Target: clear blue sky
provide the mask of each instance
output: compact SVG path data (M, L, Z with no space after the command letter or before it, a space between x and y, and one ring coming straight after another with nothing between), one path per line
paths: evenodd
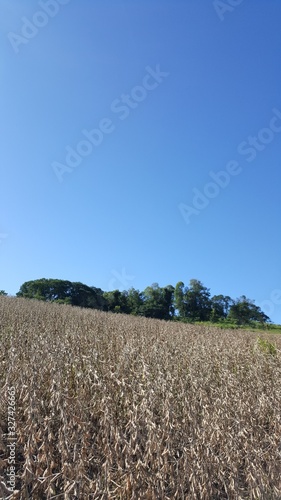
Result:
M211 289L212 294L223 293L235 298L243 294L260 304L269 301L264 309L275 322L281 323L281 302L274 291L281 289L280 247L281 125L281 2L277 0L249 0L216 3L210 0L97 0L43 1L1 0L1 147L0 288L14 295L24 281L46 277L80 281L106 290L136 288L142 290L155 281L162 286L196 278ZM67 158L67 147L82 151L83 157ZM223 173L219 182L210 178L210 171ZM92 143L87 142L84 132L93 130ZM223 180L225 187L217 185Z

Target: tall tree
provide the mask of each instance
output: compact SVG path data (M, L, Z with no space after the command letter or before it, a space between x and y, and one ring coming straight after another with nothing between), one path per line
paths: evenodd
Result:
M219 294L221 295L214 295L211 299L211 306L212 308L210 317L211 321L215 322L218 321L226 319L233 301L230 296L226 296Z
M143 293L133 288L128 289L127 297L127 301L129 312L130 314L135 315L142 315L144 314L143 307Z
M88 308L92 308L97 309L104 310L106 302L103 298L103 291L100 289L94 287L90 287L80 282L72 282L70 289L70 295L71 305Z
M253 301L249 299L243 295L232 304L229 311L228 319L234 322L239 325L245 325L249 324L254 321L254 322L265 323L270 322L270 318L262 311L260 307L256 306Z
M189 288L186 290L184 298L186 303L186 317L192 321L207 321L210 319L211 311L212 307L210 297L210 293L209 289L204 286L200 281L195 279L191 279L189 284Z
M166 285L162 290L162 296L163 304L165 312L165 319L171 319L173 318L175 313L174 300L174 296L175 288L171 285Z
M106 310L110 312L119 313L129 313L129 311L127 299L127 292L122 292L118 290L113 290L115 291L104 292L103 296L106 302Z
M185 299L186 294L187 290L185 287L183 282L178 282L176 285L174 292L174 305L175 311L181 319L182 318L186 318L187 316L187 305Z
M18 297L32 298L46 301L62 303L83 307L87 307L99 309L104 309L104 303L102 297L102 291L93 287L89 287L79 282L72 282L64 280L54 279L48 279L42 278L42 279L25 282L20 288L19 292L17 294Z
M145 316L153 318L169 320L173 317L174 310L173 305L173 296L174 288L170 285L163 288L159 287L158 283L154 283L145 289L143 293L143 311Z

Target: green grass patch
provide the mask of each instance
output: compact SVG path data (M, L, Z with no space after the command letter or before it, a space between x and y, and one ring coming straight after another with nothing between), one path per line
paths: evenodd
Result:
M263 353L274 356L277 354L277 350L276 346L267 340L262 338L258 337L257 342L258 349Z

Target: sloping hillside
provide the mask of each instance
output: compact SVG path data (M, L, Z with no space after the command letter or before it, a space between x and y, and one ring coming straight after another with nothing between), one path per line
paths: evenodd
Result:
M281 336L264 334L260 340L257 333L225 330L107 313L27 300L2 297L0 301L0 320L1 446L0 453L2 498L9 498L8 485L12 491L10 498L33 499L63 498L68 499L227 499L281 499L280 469L281 411ZM16 434L12 434L14 417Z

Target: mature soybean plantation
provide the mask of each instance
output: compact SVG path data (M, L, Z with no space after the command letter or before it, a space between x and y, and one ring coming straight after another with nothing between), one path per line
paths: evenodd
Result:
M224 331L219 329L106 313L35 301L2 297L0 301L0 328L1 438L0 442L1 498L26 499L191 499L281 499L281 336L242 331ZM16 482L14 491L8 492L7 486L9 465L8 430L8 400L10 387L15 387L15 418L16 422L15 461Z

